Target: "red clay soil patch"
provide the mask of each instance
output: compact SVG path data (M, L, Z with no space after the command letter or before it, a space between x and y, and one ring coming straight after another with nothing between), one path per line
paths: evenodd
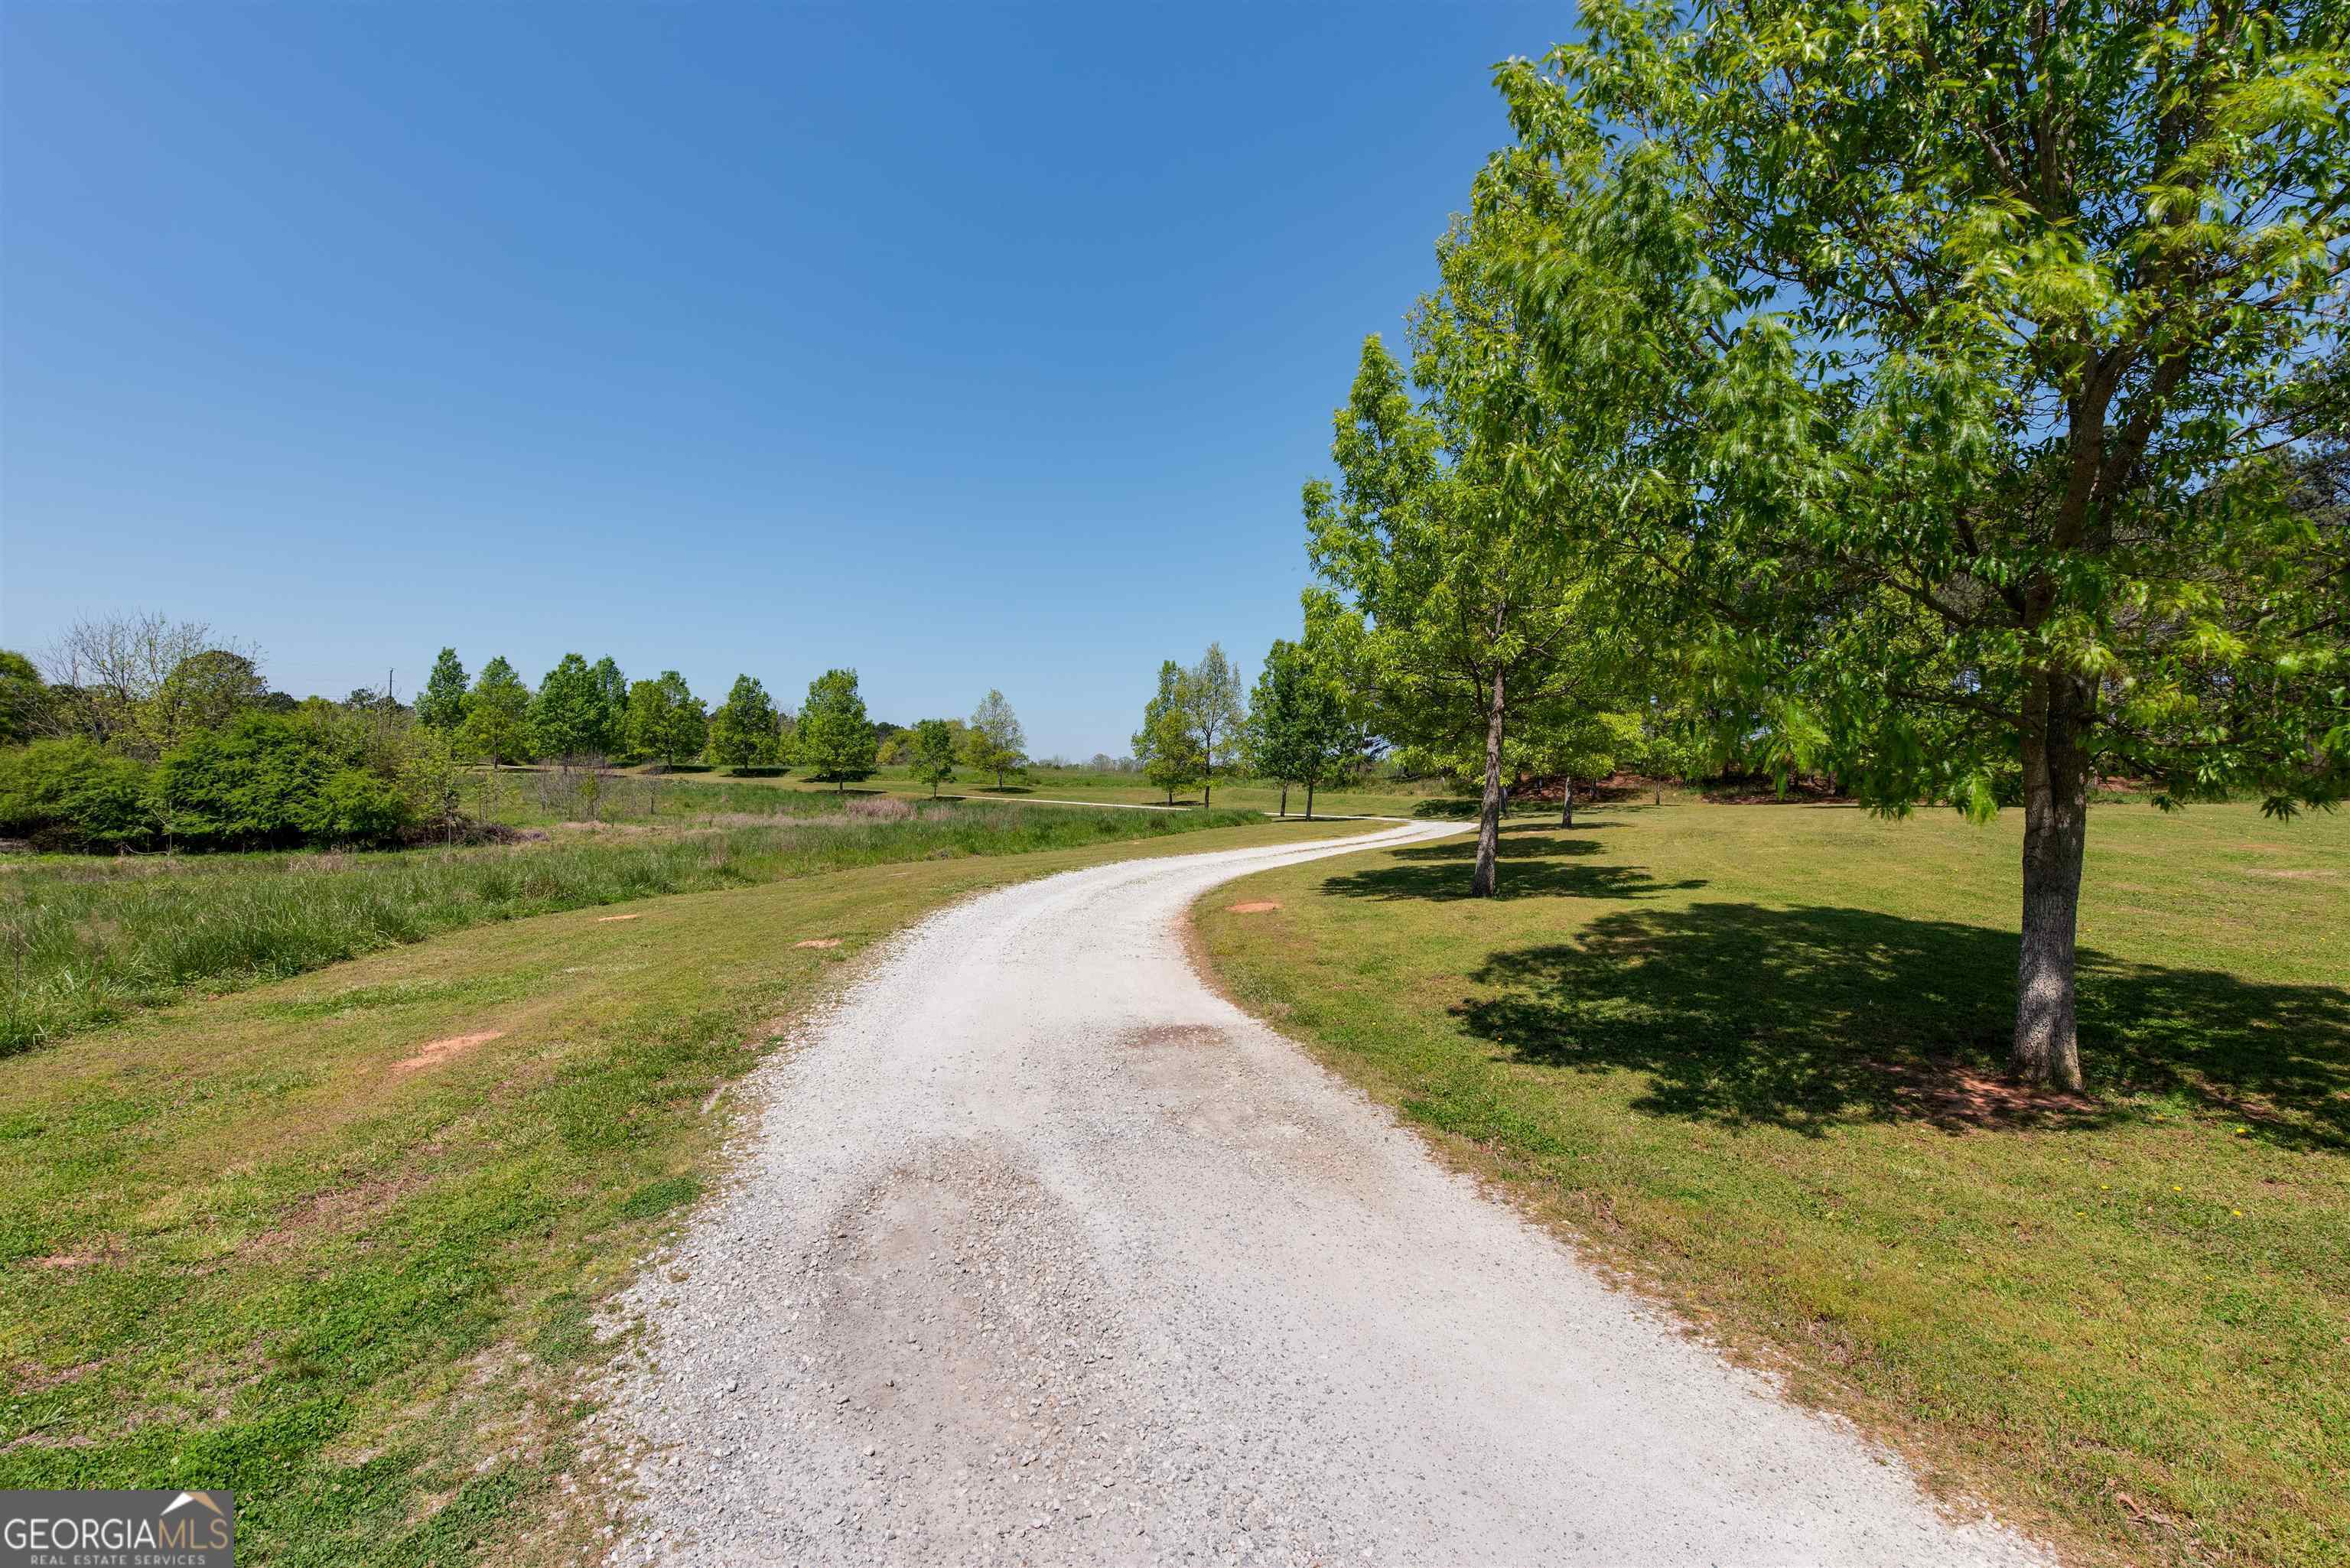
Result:
M1897 1082L1895 1096L1909 1113L1950 1131L2007 1127L2058 1126L2098 1113L2099 1104L2083 1095L2033 1089L1994 1075L1964 1067L1951 1066L1932 1069L1888 1068Z
M841 939L810 939L798 941L794 944L796 949L830 949L841 945Z
M502 1036L504 1030L489 1030L449 1037L426 1044L415 1054L393 1064L392 1071L397 1074L408 1074L435 1066L455 1056Z
M1283 906L1276 900L1252 900L1227 906L1227 912L1241 914L1253 914L1279 910Z
M639 919L643 918L642 913L631 913L597 918L595 923L610 923Z

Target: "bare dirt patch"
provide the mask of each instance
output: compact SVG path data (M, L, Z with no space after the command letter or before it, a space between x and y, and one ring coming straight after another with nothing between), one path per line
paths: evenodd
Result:
M2330 879L2341 875L2337 871L2327 868L2285 868L2282 869L2254 869L2247 872L2247 876L2284 879Z
M438 1065L453 1057L502 1036L504 1030L487 1030L448 1037L427 1044L411 1056L393 1064L392 1070L395 1074L406 1075Z
M798 949L827 949L836 948L841 945L841 939L834 938L808 939L795 942L794 946Z
M1933 1069L1888 1068L1897 1081L1895 1094L1911 1114L1952 1131L2060 1125L2098 1114L2103 1107L2086 1096L2034 1089L1962 1065Z
M1278 901L1266 899L1244 901L1226 906L1227 912L1241 914L1254 914L1279 910L1283 907Z

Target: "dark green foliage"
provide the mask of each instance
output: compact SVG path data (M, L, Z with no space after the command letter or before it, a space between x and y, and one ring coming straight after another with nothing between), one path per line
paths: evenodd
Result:
M410 820L409 807L395 785L363 770L337 731L305 719L252 712L219 731L199 732L165 756L155 772L154 802L167 836L174 844L201 848L260 848L309 842L366 843L381 841L398 833Z
M157 839L160 824L150 795L150 767L81 737L38 742L19 750L0 752L0 833L31 839L38 847L63 849L136 849L147 847Z
M568 652L545 678L530 704L529 727L533 744L540 756L554 758L581 758L618 750L612 714L608 711L601 666L590 667L581 655Z

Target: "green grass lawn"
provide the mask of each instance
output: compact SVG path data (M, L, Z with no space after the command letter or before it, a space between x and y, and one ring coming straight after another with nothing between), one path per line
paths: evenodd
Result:
M1002 855L1156 837L1255 821L1253 813L1159 814L1023 806L1008 802L919 804L859 797L846 804L760 788L764 804L790 809L661 816L643 832L631 823L569 826L539 842L485 847L348 854L48 857L10 864L0 878L1 1056L42 1045L200 989L224 990L288 976L380 948L467 926L665 893L738 886L854 867L972 855Z
M204 1486L238 1492L241 1560L280 1564L578 1562L594 1555L604 1504L557 1501L580 1449L587 1381L601 1356L592 1314L712 1177L733 1101L711 1096L776 1047L786 1021L873 940L966 891L1113 858L1326 837L1353 828L1263 823L1148 841L874 866L523 919L434 938L232 995L196 999L0 1062L0 1488Z
M1557 826L1514 823L1504 835L1501 900L1470 900L1467 839L1278 869L1215 890L1196 909L1205 945L1232 992L1425 1128L1440 1150L1508 1186L1549 1222L1818 1401L1898 1441L1939 1483L1978 1491L2093 1559L2333 1565L2350 1556L2350 815L2271 824L2251 807L2102 807L2093 816L2081 928L2086 1103L2019 1102L1998 1080L2012 1008L2020 819L1977 830L1944 814L1888 824L1847 808L1619 805ZM1238 916L1226 905L1277 899L1278 912Z

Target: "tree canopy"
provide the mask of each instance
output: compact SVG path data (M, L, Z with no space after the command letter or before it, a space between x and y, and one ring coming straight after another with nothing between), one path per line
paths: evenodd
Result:
M795 738L797 760L814 780L832 783L845 790L845 784L870 777L877 766L878 739L859 691L856 670L835 669L811 681L798 721Z
M1870 5L1833 11L1779 0L1678 20L1669 6L1587 5L1586 39L1500 72L1522 145L1488 177L1487 199L1547 207L1553 229L1514 263L1544 354L1568 357L1584 336L1577 266L1603 256L1654 309L1620 330L1651 363L1660 421L1681 427L1694 504L1669 566L1736 639L1750 680L1788 707L1789 729L1873 805L1898 813L1939 797L1981 816L2019 799L2025 811L2023 929L2013 1065L2025 1078L2078 1087L2073 941L2091 780L2107 773L2151 780L2167 805L2255 789L2276 812L2339 798L2350 780L2338 579L2289 495L2294 415L2327 395L2319 369L2339 343L2350 151L2340 5L2082 9L2052 28L2033 6Z

